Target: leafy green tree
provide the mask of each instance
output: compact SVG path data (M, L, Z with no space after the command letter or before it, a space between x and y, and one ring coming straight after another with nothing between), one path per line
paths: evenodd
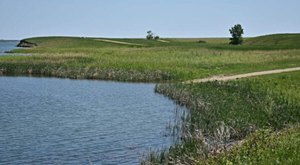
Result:
M242 34L243 36L244 32L244 31L241 25L240 24L236 24L238 25L234 25L230 30L229 28L230 33L232 36L232 38L230 38L230 44L234 45L238 45L242 44L243 40Z
M150 40L154 39L154 35L152 31L150 29L147 33L146 39Z

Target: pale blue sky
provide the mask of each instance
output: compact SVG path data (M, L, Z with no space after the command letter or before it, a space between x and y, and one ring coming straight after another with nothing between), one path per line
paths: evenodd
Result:
M144 37L147 30L151 30L162 37L229 37L228 29L233 25L239 23L245 28L245 36L255 36L264 34L279 33L291 33L300 32L300 0L195 0L0 0L0 39L19 39L36 36L79 36L102 37Z

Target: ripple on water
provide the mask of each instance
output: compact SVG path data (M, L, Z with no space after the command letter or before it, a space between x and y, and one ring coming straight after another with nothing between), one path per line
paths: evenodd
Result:
M87 164L91 163L96 164L137 164L142 154L147 153L150 148L154 150L169 146L172 142L172 138L164 136L167 124L175 118L174 110L176 106L173 102L162 96L154 93L154 84L123 83L100 81L76 80L48 78L4 77L0 77L0 151L0 164Z

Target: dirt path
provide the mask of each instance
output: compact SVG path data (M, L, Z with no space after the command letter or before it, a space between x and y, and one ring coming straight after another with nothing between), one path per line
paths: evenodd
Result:
M170 41L159 39L156 41L166 43L170 43Z
M216 76L208 78L201 79L197 79L185 82L186 83L199 83L203 82L218 81L222 81L237 80L235 79L250 77L264 75L280 73L296 71L300 71L300 67L296 67L294 68L280 69L274 70L264 71L249 73L236 75L230 76Z
M94 40L99 41L106 42L119 44L126 45L140 46L144 46L141 44L137 44L125 42L119 41L110 40L104 39L96 39Z

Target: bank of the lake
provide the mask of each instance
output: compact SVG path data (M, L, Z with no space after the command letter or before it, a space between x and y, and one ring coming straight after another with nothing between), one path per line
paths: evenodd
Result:
M191 119L185 123L190 126L182 143L171 147L170 151L163 157L168 159L161 160L159 157L152 161L163 164L171 162L178 164L242 164L246 163L263 164L267 162L271 164L290 164L299 163L300 145L299 141L300 107L300 71L293 72L262 76L234 81L224 82L210 82L194 84L184 84L180 83L170 84L163 84L156 87L156 91L165 95L175 100L179 103L187 106L190 110ZM276 140L282 140L281 143Z
M249 38L243 46L236 46L228 45L228 39L197 39L208 41L205 43L199 43L196 39L192 40L182 39L164 39L170 42L165 42L151 41L143 39L105 39L115 42L103 42L104 39L90 38L66 37L43 37L26 39L28 42L37 44L37 46L27 49L14 50L13 53L31 54L31 56L25 57L12 57L8 56L0 58L0 74L6 75L9 74L38 75L82 79L98 79L128 81L150 82L173 81L182 81L201 78L216 75L228 75L275 69L298 67L300 63L300 49L296 47L293 43L300 39L300 34L294 34L293 40L287 40L285 43L290 43L290 47L286 44L282 47L271 40L278 35L265 38L258 38L258 40L266 40L274 43L266 46L253 44ZM122 44L120 42L136 44L140 44L141 46Z

